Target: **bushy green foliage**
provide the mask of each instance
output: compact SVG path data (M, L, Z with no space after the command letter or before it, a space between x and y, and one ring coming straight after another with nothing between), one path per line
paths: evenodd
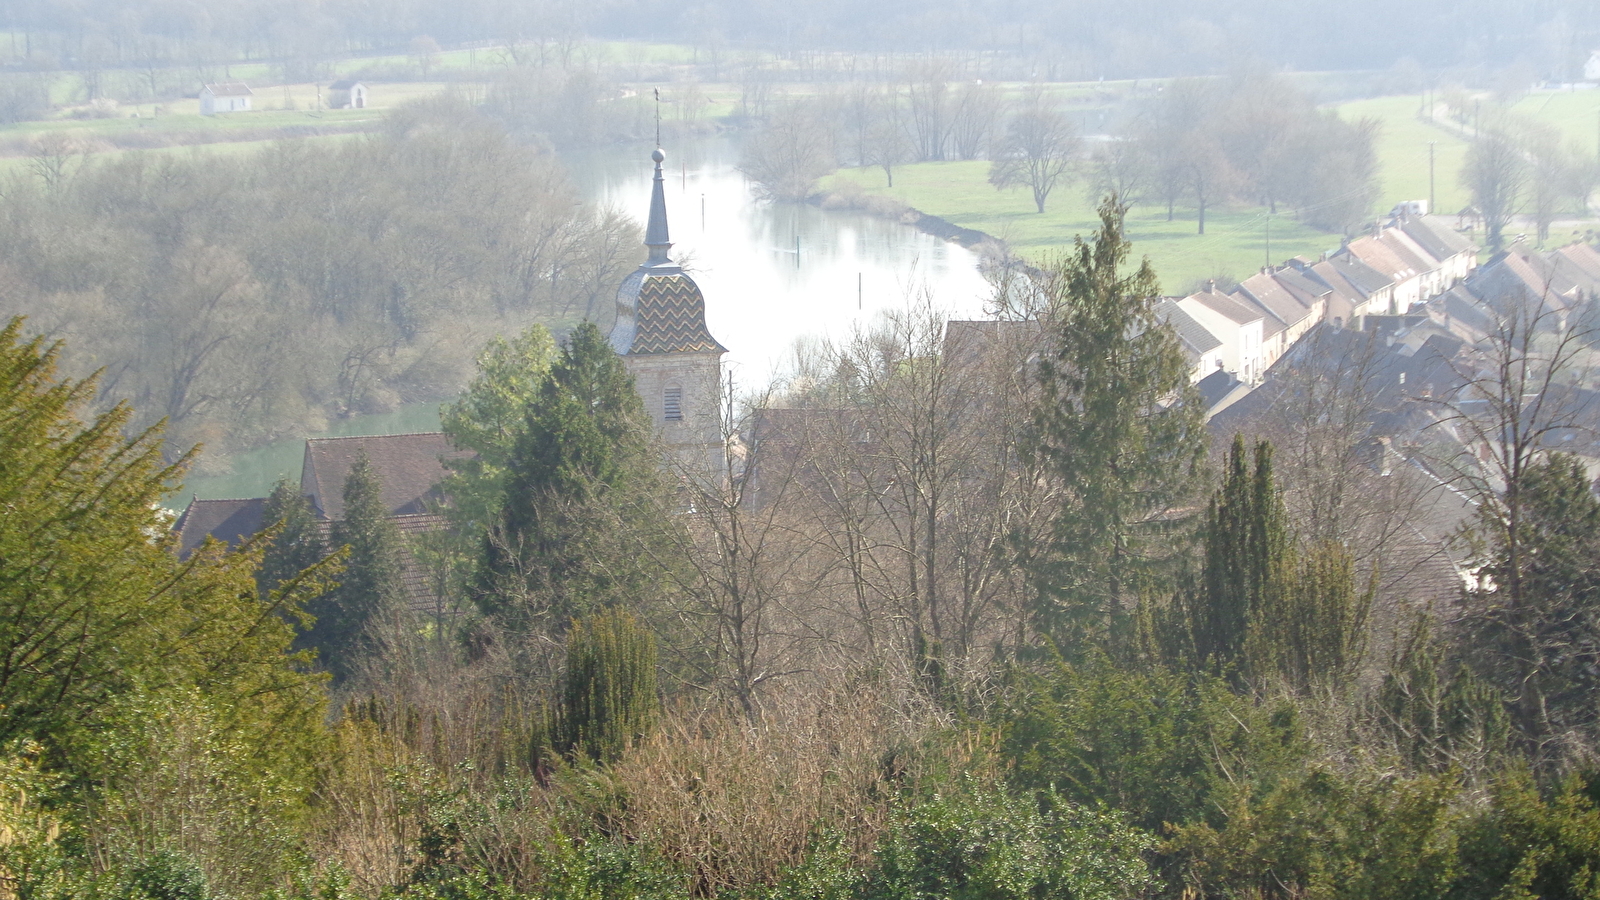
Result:
M68 820L94 810L89 822L70 822L79 853L136 862L174 840L207 845L206 876L238 889L259 889L281 861L281 834L291 834L304 810L324 705L320 682L290 650L292 625L306 594L322 588L315 576L263 599L254 581L264 548L254 543L235 553L212 541L181 560L158 503L181 469L163 464L158 432L124 438L125 406L86 422L78 420L94 391L94 383L55 380L56 348L23 337L17 320L0 332L0 460L0 506L0 709L0 741L37 740L50 767L71 777L56 806Z
M1366 622L1375 592L1357 586L1353 560L1344 545L1329 540L1302 549L1293 534L1272 470L1272 446L1263 440L1255 448L1251 467L1242 437L1236 436L1226 460L1222 485L1214 493L1200 529L1201 575L1180 591L1169 607L1146 600L1142 618L1147 655L1181 666L1196 665L1232 679L1236 686L1281 683L1299 691L1340 685L1359 666L1366 644Z
M1121 814L1072 805L1053 793L1011 795L996 787L957 783L944 786L950 792L902 805L875 851L875 866L858 895L865 900L921 900L935 897L953 900L1116 900L1141 890L1151 877L1142 855L1154 843L1151 837L1126 825Z
M1541 790L1526 768L1516 768L1495 781L1489 803L1482 807L1461 834L1462 877L1449 896L1454 900L1532 900L1536 898L1585 898L1600 895L1600 779L1592 771L1573 774L1547 792Z
M1202 823L1176 829L1166 849L1183 860L1183 879L1207 896L1331 900L1425 900L1442 897L1455 881L1458 862L1453 804L1459 786L1449 776L1426 776L1410 779L1368 771L1349 775L1316 764L1280 781L1259 797L1239 788L1216 799L1225 815L1221 826Z
M1225 680L1205 674L1122 669L1100 655L1078 666L1061 665L1046 675L1017 674L1010 705L999 713L1003 754L1012 761L1019 785L1056 790L1073 803L1123 810L1135 825L1158 833L1168 825L1208 820L1217 814L1221 797L1236 783L1264 790L1302 761L1311 750L1293 705L1285 702L1263 707L1234 694Z
M568 634L566 670L552 731L556 751L566 754L580 754L596 760L611 760L652 729L660 710L655 636L626 610L612 609L575 621Z

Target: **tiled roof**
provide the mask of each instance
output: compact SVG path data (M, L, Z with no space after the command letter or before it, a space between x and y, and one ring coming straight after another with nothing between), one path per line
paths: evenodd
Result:
M199 546L208 536L217 538L232 546L237 546L260 531L264 524L263 519L265 498L240 499L193 500L176 521L173 528L179 539L180 555L186 556Z
M1393 248L1372 237L1362 237L1350 241L1340 255L1349 255L1389 278L1393 282L1400 282L1420 274L1414 262L1403 259Z
M457 450L443 433L413 434L313 439L307 441L300 485L321 517L333 520L343 519L343 486L359 453L364 450L381 483L382 499L391 516L413 515L429 512L429 504L439 497L432 488L448 474L441 459L467 457L470 453Z
M1442 261L1458 254L1475 252L1476 248L1469 239L1459 233L1437 218L1430 216L1411 216L1405 218L1399 227L1413 240L1434 257Z
M1362 299L1370 298L1376 292L1391 286L1393 282L1388 276L1349 254L1334 254L1327 259L1312 266L1312 271L1337 291L1341 289L1335 279L1341 279L1358 291Z
M247 85L241 82L232 82L228 83L217 83L204 85L204 90L217 97L234 96L252 96L253 92Z
M1302 321L1312 312L1272 276L1263 273L1248 278L1239 285L1237 295L1249 298L1269 312L1286 326L1292 326Z
M635 301L636 328L630 350L631 354L656 354L694 352L727 352L725 348L710 334L705 322L705 302L701 290L691 277L681 272L670 274L647 274L641 281Z
M1157 318L1171 326L1187 349L1197 356L1221 346L1223 342L1184 311L1171 298L1161 298L1154 307Z
M1265 312L1252 304L1243 302L1238 298L1213 290L1190 294L1185 300L1192 300L1235 323L1242 325L1261 320L1266 316Z

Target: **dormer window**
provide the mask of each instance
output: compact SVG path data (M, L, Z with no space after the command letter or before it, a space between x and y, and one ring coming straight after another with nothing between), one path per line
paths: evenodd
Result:
M677 385L665 387L663 395L663 419L670 421L682 420L682 387Z

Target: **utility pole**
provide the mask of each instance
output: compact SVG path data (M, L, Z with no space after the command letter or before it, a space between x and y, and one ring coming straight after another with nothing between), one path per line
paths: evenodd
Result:
M1269 213L1266 218L1265 223L1265 264L1269 269L1272 265L1272 261L1270 239L1270 232L1271 214Z
M1429 141L1429 180L1430 188L1428 213L1432 214L1436 211L1435 188L1435 141Z

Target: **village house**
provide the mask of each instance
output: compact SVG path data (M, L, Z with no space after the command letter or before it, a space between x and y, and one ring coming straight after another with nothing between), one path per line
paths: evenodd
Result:
M1260 379L1265 369L1263 358L1267 313L1235 297L1219 292L1212 283L1207 289L1177 300L1176 305L1191 318L1220 341L1216 353L1226 371L1234 373L1240 381L1251 385Z
M1243 281L1230 295L1264 311L1263 324L1262 367L1267 370L1303 335L1321 320L1322 304L1312 307L1305 305L1288 290L1269 272L1264 271Z
M363 82L349 79L343 79L330 84L327 104L329 109L366 109L369 103L368 88Z
M1190 380L1197 383L1212 373L1226 368L1222 350L1223 341L1183 310L1173 298L1159 298L1154 309L1158 319L1169 326L1177 336L1191 367Z
M205 84L199 93L200 113L206 116L229 112L250 111L253 92L246 84L240 82Z
M399 533L408 538L443 528L445 520L437 511L444 498L436 487L448 474L444 460L471 455L456 449L442 432L393 435L307 439L299 482L325 537L344 516L343 487L357 459L364 453L381 486L381 499ZM179 553L187 557L210 536L236 548L271 523L264 521L265 498L193 500L174 523ZM402 578L411 606L420 612L435 611L439 601L430 576L408 546L403 549Z

